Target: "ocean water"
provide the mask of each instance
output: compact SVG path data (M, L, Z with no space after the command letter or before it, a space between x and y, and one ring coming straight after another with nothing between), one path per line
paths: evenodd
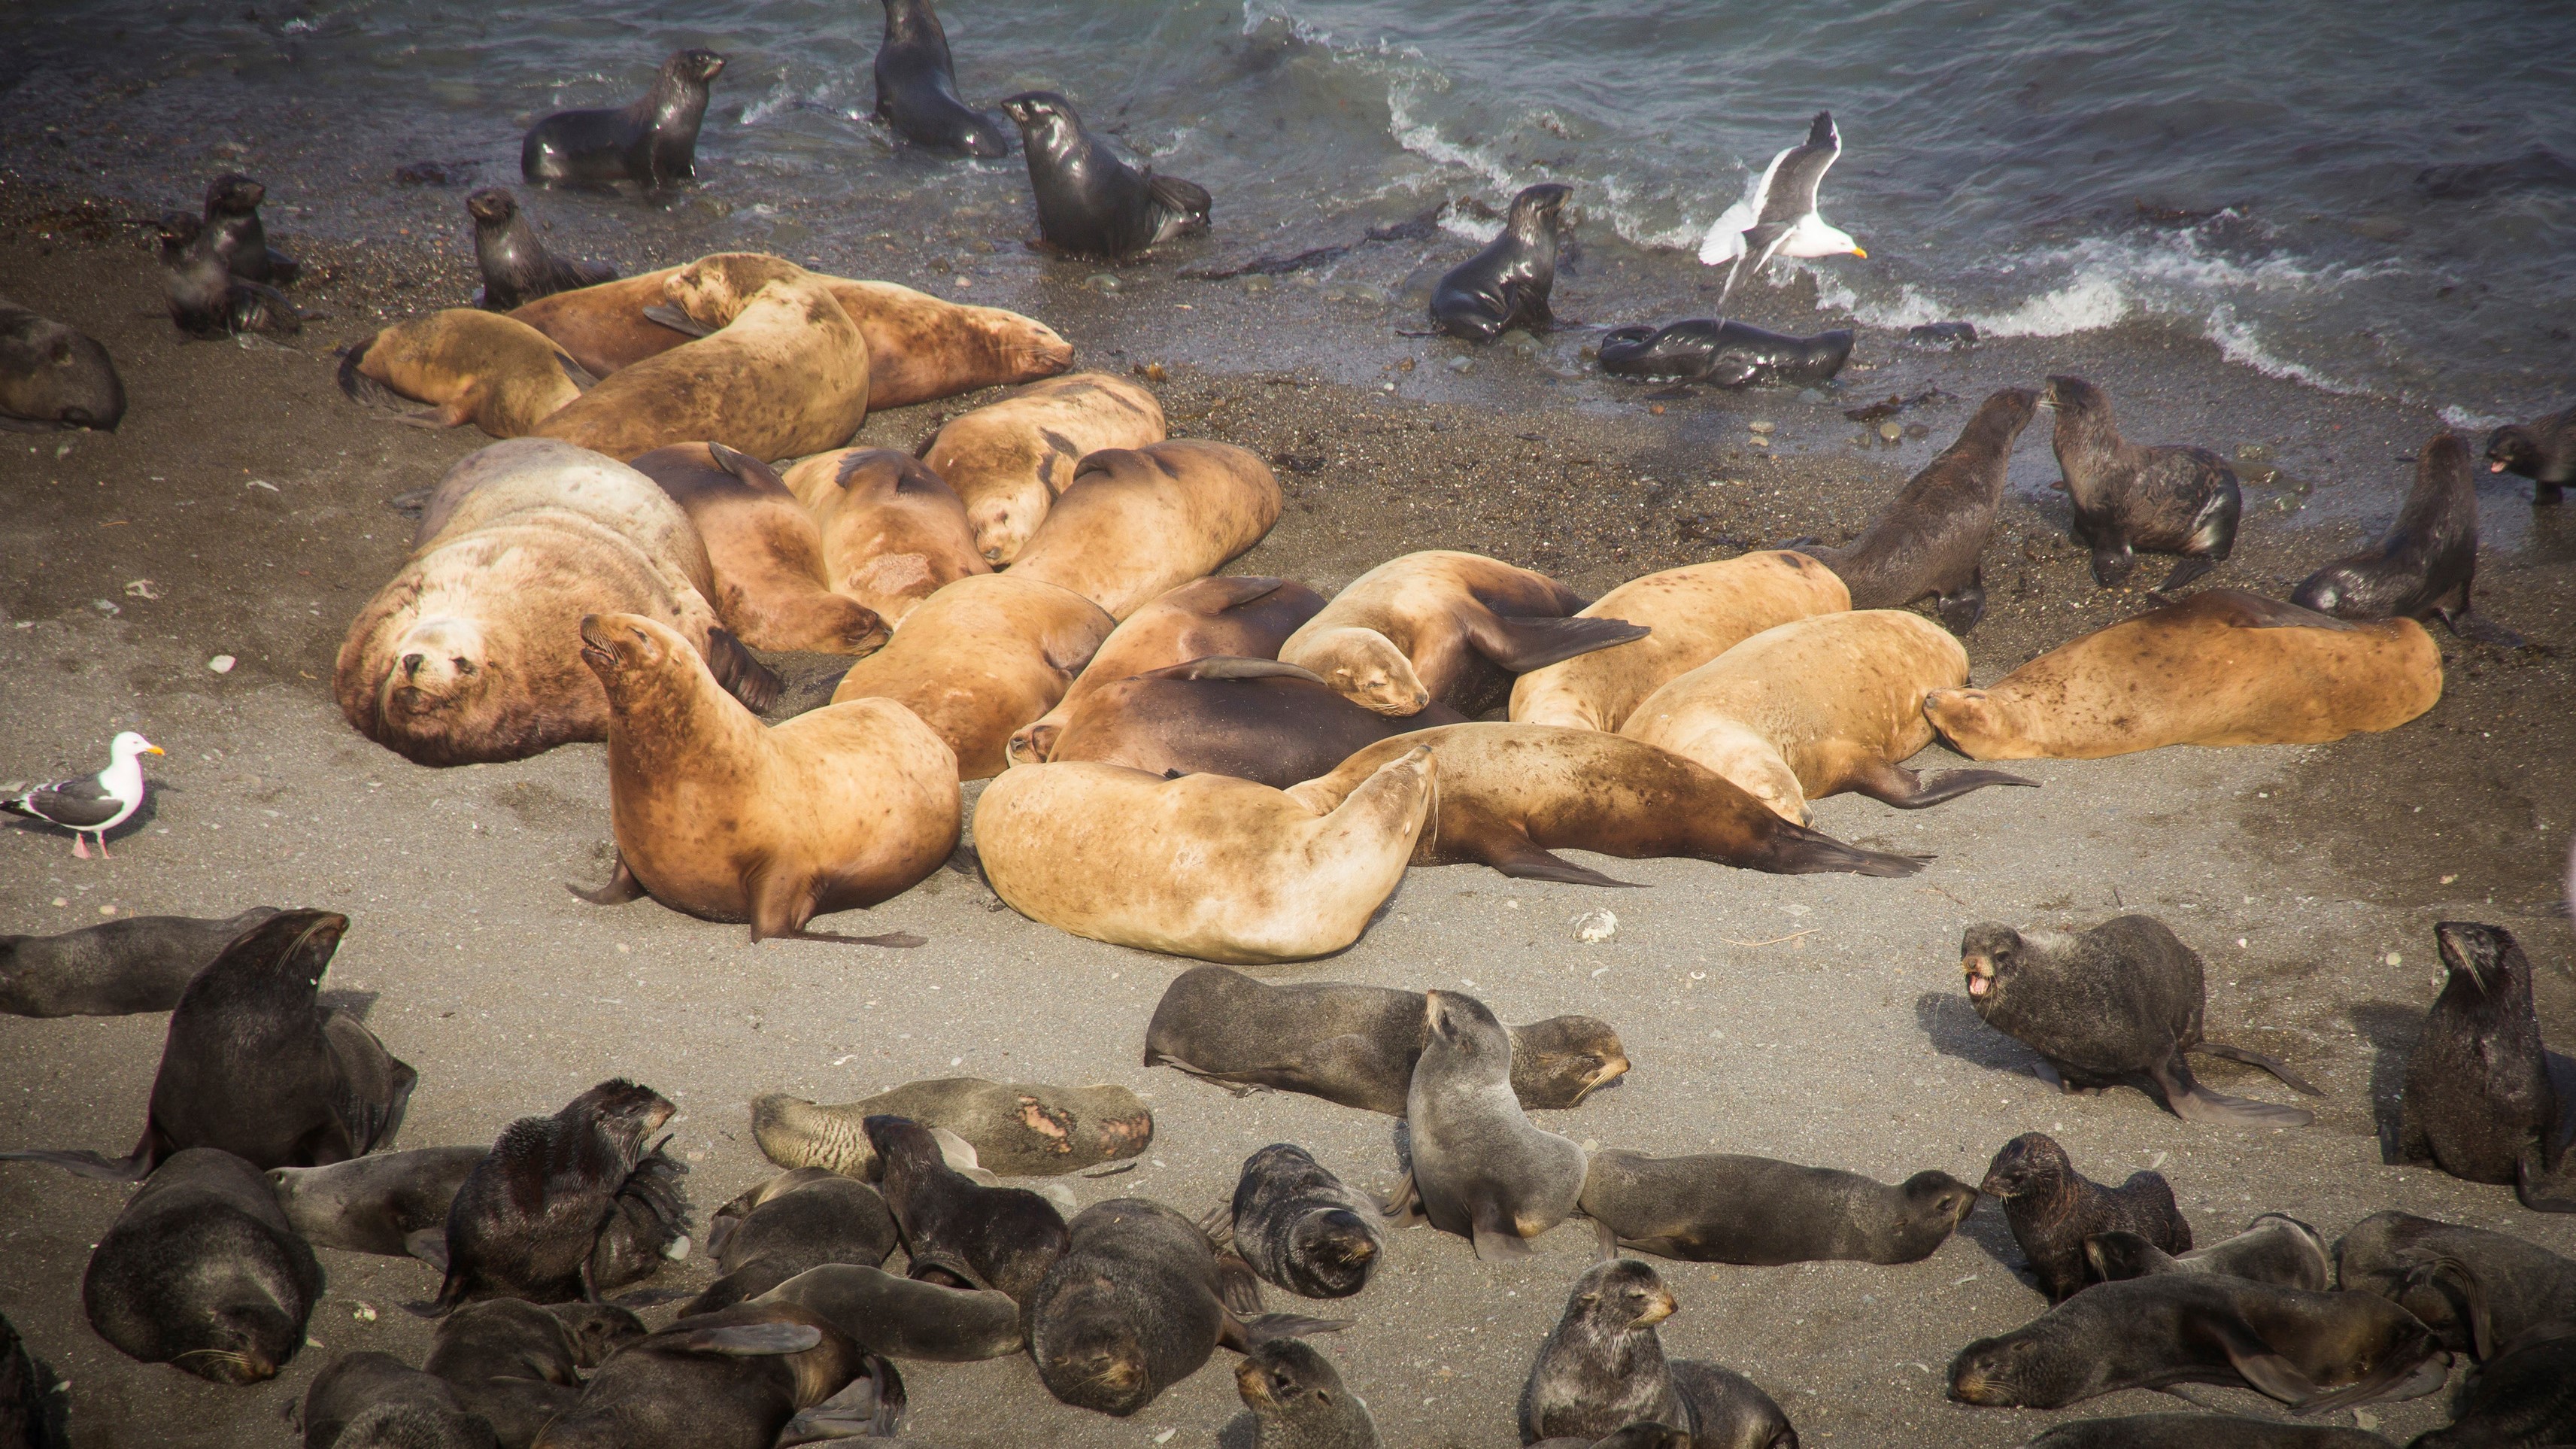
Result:
M1822 211L1870 254L1787 265L1755 286L1812 273L1818 318L1889 327L1964 317L1992 334L2049 337L2145 320L2207 338L2238 362L2330 390L2398 396L2473 428L2576 398L2576 5L2504 0L1976 4L1931 0L1567 0L1501 5L1442 0L954 0L942 8L966 96L981 105L1021 88L1056 88L1130 151L1215 193L1218 248L1230 254L1316 244L1450 202L1442 224L1478 236L1513 189L1547 178L1576 185L1583 237L1687 291L1703 231L1818 108L1834 111L1847 149L1824 185ZM186 5L131 0L21 1L0 66L0 140L19 146L76 96L135 159L203 173L222 164L190 152L218 128L291 108L308 132L303 153L350 160L342 175L305 175L307 225L363 224L367 179L417 158L470 159L482 180L514 181L518 131L545 110L629 99L669 49L703 43L730 54L700 147L711 189L745 202L779 248L842 252L871 234L919 228L926 207L979 222L1006 244L1029 230L1022 163L931 160L893 142L869 114L881 10L859 0L532 0L506 7L424 0Z

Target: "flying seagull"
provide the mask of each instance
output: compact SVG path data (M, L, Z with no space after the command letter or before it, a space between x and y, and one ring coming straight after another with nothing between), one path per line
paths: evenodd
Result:
M1817 211L1817 194L1822 178L1840 154L1841 142L1829 111L1816 114L1805 143L1778 152L1743 200L1730 207L1712 226L1700 245L1699 260L1709 265L1732 261L1718 298L1721 307L1739 282L1775 257L1810 258L1848 254L1866 258L1866 253L1849 235L1823 221Z
M109 859L104 834L129 818L141 804L147 791L138 757L166 753L136 732L119 732L111 744L111 765L94 776L39 786L11 798L0 798L0 811L40 820L75 832L75 857L88 858L84 835L97 835L101 859Z

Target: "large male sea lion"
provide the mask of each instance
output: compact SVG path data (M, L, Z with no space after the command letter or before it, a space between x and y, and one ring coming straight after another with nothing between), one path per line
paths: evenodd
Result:
M306 1321L323 1288L323 1273L310 1248L292 1230L254 1165L218 1148L192 1147L162 1161L95 1245L83 1276L81 1301L99 1336L130 1358L149 1363L169 1363L218 1384L247 1385L274 1377L306 1342Z
M969 106L959 97L946 36L930 0L884 0L885 31L872 65L876 94L875 113L901 135L919 145L984 158L1000 157L1008 153L1008 135L987 116Z
M1804 337L1775 333L1734 320L1690 319L1657 328L1639 325L1616 328L1603 335L1597 355L1605 373L1661 381L1702 381L1733 389L1766 384L1817 385L1831 380L1848 360L1856 335L1851 329L1835 329Z
M1031 91L1006 98L999 104L1019 129L1034 196L1040 235L1047 245L1065 253L1114 259L1127 257L1177 236L1206 233L1213 200L1198 184L1131 165L1094 140L1068 100L1055 92Z
M1528 1258L1527 1240L1545 1233L1576 1211L1587 1168L1587 1154L1575 1142L1530 1124L1510 1083L1512 1041L1484 1003L1454 991L1426 992L1428 1036L1407 1094L1410 1164L1387 1205L1388 1216L1407 1222L1418 1216L1439 1230L1471 1238L1478 1259Z
M631 466L656 482L685 512L706 548L716 586L713 602L727 625L747 644L757 649L863 655L884 645L892 623L864 602L828 588L823 545L813 517L770 467L720 443L685 443L657 449L637 457Z
M80 427L114 431L127 406L121 382L107 350L85 334L0 296L0 428L26 432L47 427Z
M801 460L785 474L785 485L803 505L819 531L825 579L833 590L868 607L891 625L898 625L922 600L959 578L992 572L975 546L961 499L937 474L897 449L839 449Z
M1410 553L1379 565L1351 582L1280 647L1280 661L1312 671L1330 686L1380 714L1409 717L1436 700L1472 717L1503 701L1516 674L1648 636L1647 628L1616 618L1577 614L1586 601L1547 576L1480 555L1447 550Z
M2197 447L2138 445L2120 438L2107 395L2096 385L2074 376L2051 376L2038 404L2056 415L2053 446L2073 511L2073 538L2091 551L2095 582L2105 588L2123 586L2136 565L2136 551L2180 556L2157 592L2170 593L2225 561L2232 550L2241 510L2241 492L2234 471L2214 453Z
M544 116L523 136L522 173L529 182L549 184L602 184L626 179L641 183L648 194L694 176L694 153L712 82L726 66L726 57L706 49L683 49L666 58L647 94L623 107L563 110Z
M1053 706L1116 624L1098 605L1070 590L1020 575L1016 569L1006 573L970 575L944 587L913 609L883 649L855 664L834 691L834 702L886 697L904 705L925 721L955 752L959 779L979 779L998 774L1009 764L1003 750L1011 734Z
M1931 595L1944 624L1962 636L1974 628L1985 606L1980 554L1994 527L2011 449L2033 415L2038 395L2027 389L2003 389L1988 397L1954 443L1901 488L1887 510L1848 545L1837 548L1805 541L1792 545L1834 570L1849 588L1854 609L1899 609Z
M205 920L174 916L128 916L55 935L0 935L0 1013L22 1016L120 1015L169 1010L180 1000L189 981L251 928L278 914L277 909L259 905L230 918Z
M1134 449L1113 448L1090 452L1011 566L1013 575L1057 584L1091 599L1120 620L1177 585L1209 574L1260 541L1281 512L1281 491L1268 465L1250 450L1212 441L1178 439Z
M1512 200L1500 232L1487 246L1440 277L1429 303L1430 318L1438 330L1471 341L1489 341L1510 328L1545 330L1553 325L1550 299L1561 242L1562 210L1572 188L1558 183L1540 183L1523 189Z
M543 333L513 317L467 308L451 309L391 326L344 351L338 378L342 391L354 400L388 406L394 398L429 404L435 409L426 419L446 428L471 422L492 438L523 437L597 381Z
M1078 704L1102 687L1172 666L1208 657L1265 659L1274 656L1287 637L1325 605L1321 596L1300 582L1265 577L1220 576L1196 580L1170 590L1119 623L1052 710L1014 733L1006 750L1014 764L1050 760L1056 740Z
M1043 379L947 421L922 450L922 461L964 499L978 551L996 568L1014 562L1059 495L1068 488L1083 457L1107 448L1140 448L1166 440L1166 420L1158 400L1147 388L1108 373L1084 372Z

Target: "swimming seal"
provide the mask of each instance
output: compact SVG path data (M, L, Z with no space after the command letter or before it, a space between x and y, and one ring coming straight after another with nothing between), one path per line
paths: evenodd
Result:
M825 1317L795 1304L762 1302L686 1317L622 1349L601 1364L575 1403L546 1425L535 1441L536 1449L710 1449L714 1446L768 1446L799 1412L828 1401L857 1378L871 1374L886 1376L890 1393L870 1418L882 1437L892 1437L901 1418L903 1397L890 1364L860 1348Z
M111 358L99 343L69 326L50 320L0 295L0 428L18 431L80 427L113 432L127 407L123 388Z
M2460 1264L2476 1277L2492 1335L2498 1343L2512 1340L2539 1325L2576 1317L2576 1262L2512 1235L2385 1210L2357 1223L2335 1244L2336 1284L2344 1290L2375 1293L2399 1304L2434 1331L2446 1348L2463 1353L2477 1352L2466 1286L2456 1275L2424 1271L2446 1261Z
M1434 288L1429 305L1429 316L1437 330L1470 341L1489 341L1511 328L1545 330L1555 323L1549 304L1561 242L1562 210L1572 188L1559 183L1542 183L1522 189L1512 200L1499 234L1483 249L1442 276Z
M1416 749L1390 761L1328 811L1254 782L1206 774L1173 779L1093 762L1015 766L985 790L976 810L975 839L987 879L1001 899L1023 915L1083 937L1205 960L1240 964L1309 959L1343 949L1355 941L1401 880L1434 795L1430 752ZM1508 1073L1507 1044L1498 1067Z
M2146 1414L2083 1420L2056 1426L2030 1441L2024 1449L2395 1449L2389 1440L2365 1430L2200 1412Z
M482 308L507 313L541 297L617 280L616 269L605 263L557 258L546 249L533 224L520 209L515 197L504 187L486 187L469 194L465 204L473 224L476 257L484 285L477 304Z
M2447 431L2426 443L2419 453L2415 481L2394 523L2377 541L2314 572L2290 595L2293 604L2346 619L2410 618L2440 620L2454 635L2507 645L2520 644L2519 637L2472 613L2471 591L2477 555L2476 485L2465 442Z
M1850 608L1849 590L1832 571L1801 553L1760 550L1734 558L1661 571L1625 582L1575 613L1576 618L1616 618L1650 631L1643 637L1576 656L1522 674L1512 685L1509 708L1511 722L1619 731L1641 701L1672 680L1715 659L1735 645L1779 624Z
M897 449L840 449L801 460L785 474L785 486L803 505L819 534L825 580L833 591L866 606L889 626L898 625L920 602L956 579L993 571L976 549L961 498L934 472Z
M1081 372L1040 380L947 421L920 452L924 464L953 488L964 503L978 552L995 568L1014 563L1058 497L1069 487L1084 456L1106 449L1135 449L1167 440L1166 419L1158 400L1147 388L1109 373Z
M1004 752L1009 736L1053 707L1116 623L1088 597L1014 571L971 575L946 585L912 609L885 648L855 663L834 690L834 703L881 697L904 705L931 727L955 754L959 779L984 779L1001 773L1009 763Z
M1265 982L1223 966L1201 965L1183 972L1167 987L1147 1026L1144 1066L1166 1065L1212 1082L1299 1092L1358 1109L1402 1117L1414 1069L1430 1030L1423 993L1345 983ZM1597 1088L1621 1077L1631 1066L1615 1029L1594 1017L1568 1014L1505 1030L1511 1045L1511 1081L1516 1098L1528 1109L1571 1109Z
M1581 1210L1594 1220L1606 1256L1619 1246L1677 1259L1768 1266L1798 1262L1848 1260L1888 1265L1921 1261L1945 1243L1977 1202L1977 1190L1941 1171L1925 1170L1892 1187L1858 1174L1749 1156L1716 1154L1664 1158L1610 1148L1593 1154L1580 1199Z
M173 916L128 916L56 935L0 935L0 1013L39 1018L72 1015L121 1015L170 1010L179 1002L189 981L250 929L279 913L274 907L258 906L227 919L201 919Z
M1040 236L1049 247L1075 255L1119 260L1178 236L1203 234L1209 229L1212 197L1198 184L1129 165L1090 136L1067 98L1054 92L1028 91L1003 99L1001 109L1018 127L1035 200Z
M495 1449L495 1426L468 1409L445 1380L409 1366L382 1352L342 1353L314 1377L300 1404L304 1449Z
M1901 809L1921 809L1993 785L2037 786L2032 780L1993 770L1949 770L1925 780L1899 763L1931 745L1936 734L1922 712L1930 691L1966 685L1969 658L1956 636L1918 615L1902 610L1870 609L1817 615L1775 626L1667 683L1637 705L1620 732L1700 764L1735 783L1788 821L1810 824L1812 799L1853 790Z
M2446 920L2435 931L2447 978L2407 1064L2396 1142L2390 1161L2433 1165L2468 1182L2514 1183L2525 1206L2539 1211L2576 1212L2576 1195L2547 1181L2560 1167L2559 1107L2532 998L2531 964L2512 934L2498 926Z
M710 1312L761 1296L808 1269L828 1263L880 1266L899 1243L899 1231L884 1199L868 1185L821 1168L801 1168L782 1173L753 1186L719 1209L709 1223L708 1246L723 1274L680 1311L682 1317Z
M1427 1041L1408 1090L1406 1119L1410 1132L1411 1162L1386 1208L1390 1219L1426 1218L1435 1229L1470 1237L1480 1260L1529 1257L1527 1241L1555 1226L1576 1209L1586 1169L1586 1153L1574 1142L1530 1125L1510 1085L1510 1038L1485 1004L1454 991L1426 992Z
M355 401L389 407L398 399L433 405L422 420L446 428L471 422L491 437L503 439L525 436L597 382L541 332L513 318L473 309L450 309L382 329L371 338L344 350L338 377L341 390Z
M2313 1113L2214 1093L2197 1083L2186 1056L2197 1052L2255 1065L2309 1096L2320 1092L2274 1057L2204 1039L2204 963L2155 917L2127 914L2079 934L2040 930L2020 931L1999 923L1973 923L1962 936L1961 959L1969 1001L1986 1023L2038 1051L2063 1092L2096 1091L2145 1075L2178 1118L2293 1128L2313 1123Z
M1301 583L1269 577L1219 576L1189 582L1166 592L1117 625L1052 710L1012 734L1005 751L1012 763L1036 763L1051 759L1056 740L1078 704L1106 685L1206 657L1270 658L1291 634L1325 605L1321 596Z
M1251 1449L1378 1449L1381 1440L1365 1401L1347 1389L1334 1367L1317 1349L1299 1339L1289 1338L1261 1342L1235 1366L1236 1387L1252 1421Z
M2259 1214L2242 1233L2180 1255L2168 1254L2134 1233L2119 1229L2096 1234L2084 1242L2090 1276L2105 1282L2175 1272L2212 1273L2280 1286L2323 1292L2332 1287L2332 1267L2324 1241L2313 1227L2283 1213Z
M821 1106L779 1093L760 1094L750 1105L754 1138L764 1155L784 1168L819 1166L850 1176L873 1179L881 1169L865 1125L874 1116L902 1117L931 1128L955 1133L992 1172L1012 1176L1052 1176L1137 1156L1151 1143L1154 1127L1149 1108L1132 1090L1111 1084L1076 1087L955 1077L910 1082L854 1103Z
M2195 447L2138 445L2121 440L2107 395L2096 385L2074 376L2050 376L2038 405L2055 413L2053 448L2073 510L2073 538L2091 551L2093 574L2100 588L2122 587L2135 567L2137 551L2181 556L2156 593L2170 593L2204 574L2231 554L2241 511L2241 492L2234 471L2213 452Z
M712 82L726 66L726 57L707 49L675 51L662 65L650 90L624 107L562 110L540 119L524 136L521 155L523 177L532 183L597 185L623 180L639 181L649 195L694 176L694 153Z
M2525 424L2510 424L2491 431L2483 451L2493 473L2510 472L2534 480L2534 507L2560 504L2565 486L2576 481L2576 406Z
M205 195L203 220L208 250L234 276L256 283L286 286L295 282L299 269L295 260L267 245L266 231L257 210L265 195L265 185L246 175L230 172L211 181Z
M1465 716L1435 701L1408 718L1380 715L1330 687L1309 671L1272 660L1210 656L1099 685L1065 712L1046 751L1048 763L1091 761L1166 775L1206 774L1231 776L1282 789L1330 773L1362 749L1436 725L1462 723Z
M2010 1141L1994 1157L1978 1191L2001 1200L2012 1232L2041 1290L2057 1303L2085 1288L2087 1270L2084 1245L2093 1235L2114 1230L2131 1231L2159 1250L2178 1254L2193 1248L2191 1229L2176 1206L2170 1185L2159 1173L2141 1169L2116 1188L2091 1181L2076 1170L2062 1148L2044 1133L2028 1132Z
M300 334L302 322L294 305L276 288L233 275L206 242L202 219L182 212L164 213L157 225L166 303L175 327L188 336L201 339L219 339L241 333Z
M1830 567L1847 584L1854 609L1902 609L1929 595L1942 622L1955 634L1967 635L1981 618L1985 599L1979 555L1993 530L2012 447L2033 416L2038 396L2028 389L2003 389L1987 397L1955 442L1902 487L1886 511L1849 544L1837 549L1803 541L1791 546Z
M947 38L930 0L884 0L885 32L872 66L876 94L875 113L898 133L919 145L987 159L1008 154L1008 137L990 118L968 106L958 94Z
M487 1151L479 1146L456 1146L377 1152L324 1166L272 1168L267 1175L281 1207L299 1235L315 1246L392 1256L412 1255L418 1233L443 1238L445 1218L456 1193Z
M641 454L631 466L656 482L686 514L706 548L717 590L711 601L726 624L744 643L755 649L863 655L883 646L890 634L889 622L864 602L829 589L823 542L814 519L776 472L755 459L719 443L685 443Z
M2078 638L2025 664L1988 688L1936 689L1925 698L1925 714L1946 741L1972 759L2100 758L2177 744L2212 746L2332 742L2355 732L2385 731L2412 720L2438 703L2442 688L2441 653L2418 623L2405 619L2352 623L2237 590L2213 589Z
M239 936L188 983L173 1011L141 1139L127 1159L110 1160L88 1151L8 1151L0 1159L50 1162L83 1177L137 1182L179 1150L209 1146L247 1160L255 1169L340 1163L392 1142L418 1075L390 1053L357 1018L320 1006L319 982L348 924L347 917L309 909L274 914Z
M1277 1142L1246 1158L1230 1203L1222 1212L1223 1232L1217 1235L1265 1281L1308 1298L1346 1298L1361 1291L1384 1257L1384 1236L1376 1207L1295 1144Z
M1656 328L1641 325L1614 328L1602 337L1597 356L1604 371L1613 375L1660 381L1706 382L1732 389L1761 385L1819 385L1832 379L1847 362L1856 336L1850 329L1836 329L1805 337L1776 333L1731 320L1691 319Z
M1350 583L1281 646L1279 660L1311 671L1340 692L1382 715L1411 716L1436 699L1471 717L1504 702L1518 674L1648 636L1648 629L1621 619L1576 614L1587 601L1544 575L1472 553L1436 550L1407 554L1377 566Z
M213 1382L241 1386L273 1378L304 1344L307 1318L323 1287L323 1273L310 1248L295 1235L255 1165L219 1148L192 1147L167 1157L126 1204L91 1254L82 1281L82 1304L91 1325L109 1344L137 1362L168 1363Z
M1605 1442L1640 1425L1655 1424L1684 1431L1683 1442L1739 1449L1796 1449L1799 1436L1774 1401L1750 1381L1711 1362L1666 1360L1656 1326L1678 1310L1678 1301L1649 1265L1622 1257L1595 1264L1576 1280L1561 1318L1536 1355L1519 1399L1518 1416L1524 1444L1562 1437ZM1665 1442L1647 1433L1635 1439L1649 1445Z
M1010 568L1014 575L1059 585L1088 598L1121 621L1175 586L1209 574L1259 542L1279 516L1283 497L1270 467L1254 452L1225 443L1176 439L1134 449L1112 448L1088 453Z
M865 1118L864 1130L877 1156L884 1198L910 1260L907 1277L967 1290L997 1289L1019 1304L1028 1305L1048 1271L1070 1245L1065 1222L1055 1205L1039 1194L1023 1189L981 1185L948 1166L930 1129L910 1119L883 1115Z
M458 1402L490 1423L504 1449L524 1449L551 1420L580 1400L582 1368L595 1368L617 1349L644 1337L648 1330L630 1311L612 1305L575 1303L540 1307L512 1297L467 1304L438 1321L423 1371L444 1381Z

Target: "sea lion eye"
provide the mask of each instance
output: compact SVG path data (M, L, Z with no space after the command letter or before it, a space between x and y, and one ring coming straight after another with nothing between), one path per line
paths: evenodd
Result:
M451 661L460 675L470 676L476 672L476 666L468 659L463 656L452 657Z

